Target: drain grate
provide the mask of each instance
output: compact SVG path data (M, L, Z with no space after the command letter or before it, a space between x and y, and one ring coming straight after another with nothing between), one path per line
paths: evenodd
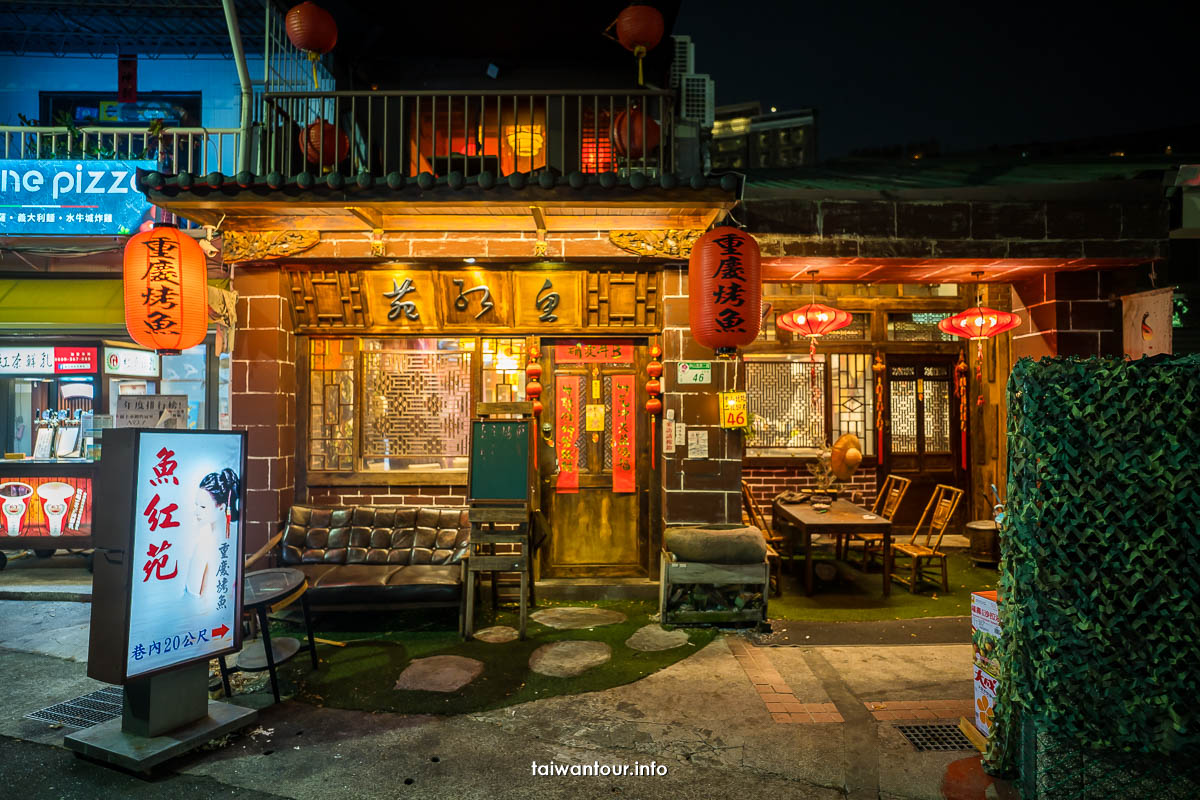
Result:
M80 697L44 708L24 715L28 719L80 729L93 726L121 716L123 712L123 687L108 687Z
M975 749L970 741L954 723L925 723L921 724L902 724L893 726L904 735L917 751L950 751L971 750Z

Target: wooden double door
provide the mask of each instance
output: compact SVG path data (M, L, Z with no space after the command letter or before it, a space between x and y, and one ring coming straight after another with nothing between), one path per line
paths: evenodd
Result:
M647 349L644 340L605 340L603 344L579 340L547 340L543 340L543 408L539 455L542 507L549 523L549 538L541 547L541 573L547 577L639 577L648 575L649 510L649 422L645 410ZM575 474L564 478L561 417L563 403L573 404L577 430L567 455L576 457ZM617 425L625 420L633 462L614 450L614 439L621 440ZM614 471L621 472L622 461L625 465L620 486L614 489ZM584 361L580 358L605 358L601 346L613 360Z
M963 469L959 398L955 397L954 367L958 357L949 355L891 356L887 363L889 425L885 439L884 474L891 473L911 479L910 488L893 522L903 531L911 532L938 483L966 489L968 476ZM969 503L961 502L949 530L961 529Z

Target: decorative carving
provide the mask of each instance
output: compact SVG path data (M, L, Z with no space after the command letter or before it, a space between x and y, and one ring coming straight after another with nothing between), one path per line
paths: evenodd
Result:
M696 229L691 230L625 231L610 231L609 238L614 245L639 256L687 259L694 244L705 231Z
M305 230L289 231L239 232L233 231L225 232L223 236L223 246L224 260L230 262L277 259L297 254L312 248L320 242L321 236L319 231Z

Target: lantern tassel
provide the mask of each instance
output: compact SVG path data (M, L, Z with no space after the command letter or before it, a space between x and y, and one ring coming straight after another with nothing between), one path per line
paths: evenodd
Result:
M656 418L654 414L650 414L650 430L651 434L650 443L650 454L651 470L655 469L656 434Z
M634 47L634 53L638 60L638 82L639 86L644 86L643 67L643 58L647 51L645 47L641 46Z
M308 51L308 58L310 61L314 86L314 90L319 89L317 70L317 63L322 55L315 51Z

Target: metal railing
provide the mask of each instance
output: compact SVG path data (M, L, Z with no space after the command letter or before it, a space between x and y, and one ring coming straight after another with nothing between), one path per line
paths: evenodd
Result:
M457 172L465 177L490 172L494 177L550 171L558 175L644 172L649 177L674 170L674 93L654 90L556 91L517 92L423 91L265 92L263 103L262 151L267 169L287 178L306 171L321 174L335 170L352 177L364 173L377 177L396 173L409 179L426 173L445 177Z
M239 129L168 128L159 136L152 135L144 127L132 128L90 127L74 128L51 126L0 126L0 159L106 160L154 160L166 173L187 172L201 175L216 171L229 175L235 174L242 133Z

